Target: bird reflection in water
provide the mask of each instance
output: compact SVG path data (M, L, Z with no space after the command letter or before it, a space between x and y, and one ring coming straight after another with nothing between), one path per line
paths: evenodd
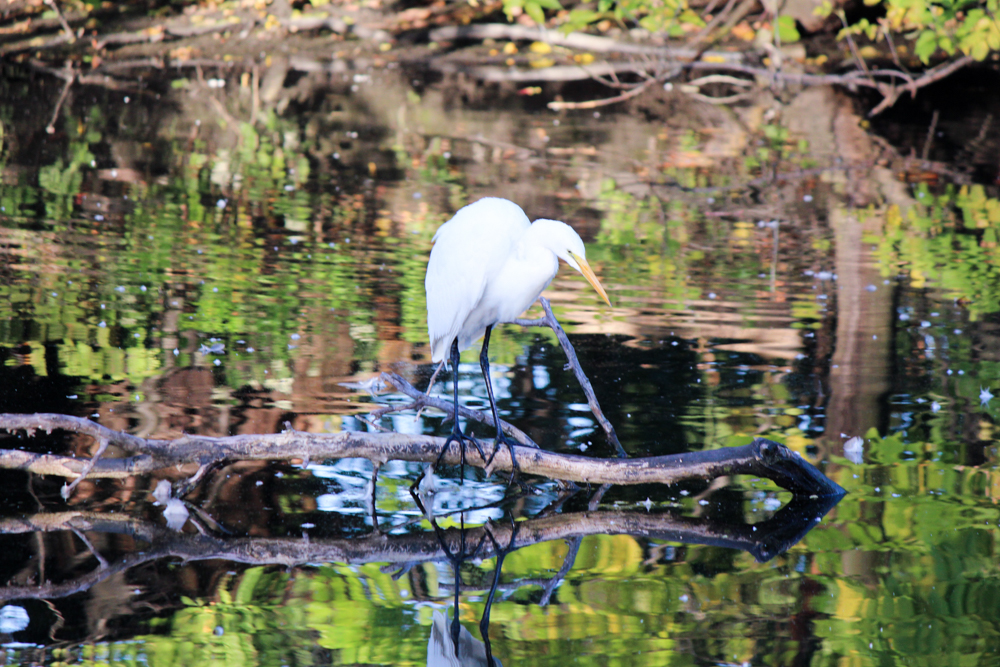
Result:
M450 622L441 610L434 612L428 650L428 667L447 667L463 665L470 666L502 667L500 661L493 657L489 634L490 614L500 580L503 563L506 555L514 550L520 526L511 517L511 534L506 546L501 547L488 524L483 527L484 535L469 552L463 512L460 517L459 540L455 550L450 549L447 536L434 519L430 520L444 555L452 567L454 584L453 617ZM496 560L493 578L479 625L482 641L475 639L468 630L461 625L458 617L461 583L461 564L467 560L486 556L479 554L487 538L491 544Z
M436 610L433 614L431 633L427 653L427 667L474 667L494 665L498 667L502 667L501 661L488 654L484 642L474 638L470 632L455 619L450 621L444 611Z

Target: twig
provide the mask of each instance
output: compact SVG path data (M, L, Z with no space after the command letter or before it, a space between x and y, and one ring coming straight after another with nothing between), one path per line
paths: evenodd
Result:
M861 55L852 35L849 31L849 26L844 11L840 10L836 14L841 21L845 31L843 34L846 38L853 56L863 72L868 75L870 80L874 83L866 63Z
M58 117L61 107L67 96L69 91L75 80L75 71L72 75L66 78L63 89L55 107L53 114L45 130L47 134L53 134L55 130L55 123Z
M916 90L935 82L974 62L973 58L969 56L963 56L957 60L939 66L926 71L923 75L914 80L913 84L909 89L914 95ZM883 99L867 116L874 117L887 108L891 107L899 97L900 93L895 87L890 87L880 84L875 87L884 95Z
M690 41L690 43L699 43L717 26L722 22L732 9L735 4L736 0L729 0L724 8L703 28ZM707 14L714 7L715 1L712 4L706 12Z
M909 71L902 63L898 55L891 32L883 21L885 20L880 20L880 28L885 38L894 62L894 63L899 70L909 75ZM916 93L916 89L912 89L911 94L914 98ZM912 76L911 78L911 85L912 83Z
M430 379L425 393L429 395L438 375L445 366L445 362L446 361L442 360L435 369Z
M108 563L100 553L80 530L74 527L71 529L77 537L81 540L90 552L98 561L101 569L105 569L108 568Z
M545 312L545 317L535 320L518 319L513 322L522 326L546 326L553 329L566 355L572 369L587 398L588 403L593 413L604 430L609 441L615 448L619 457L623 458L627 456L617 437L614 428L604 415L597 400L590 382L582 370L571 342L554 315L549 302L545 297L539 297L539 301Z
M431 407L442 411L453 416L454 409L452 402L429 396L418 390L398 374L387 370L381 374L380 379L384 382L393 386L402 393L414 399L413 403L381 412L380 417L390 412L406 409L418 409L422 407ZM519 429L505 421L501 419L501 425L504 433L511 436L521 444L528 447L539 447L530 437ZM459 415L492 426L496 427L490 414L459 406Z
M599 53L614 53L643 54L667 56L675 55L674 50L667 47L629 43L610 38L575 32L564 34L556 30L547 30L515 24L474 24L465 26L448 26L435 29L429 33L428 40L434 42L464 40L502 39L545 42L552 45ZM728 54L730 58L734 55Z
M45 0L45 4L51 7L55 12L69 43L75 43L76 37L68 23L64 17L55 0Z
M932 117L925 140L921 155L921 159L924 161L928 160L930 150L939 119L939 110L935 109L933 112Z
M543 587L543 593L538 603L540 607L544 607L548 605L552 595L574 564L582 542L582 537L575 537L567 541L569 549L564 559L564 563L559 570Z
M703 94L699 91L701 86L713 83L727 84L738 88L749 88L754 85L752 81L722 74L711 74L693 80L682 86L681 90L686 94L701 101L712 104L729 104L748 98L753 95L752 91L737 93L726 96L717 97ZM692 87L700 92L689 92L687 87Z
M64 486L61 490L61 494L64 499L68 499L74 490L84 478L88 476L106 450L108 445L108 439L104 438L98 438L99 446L97 450L84 467L77 478L69 484Z
M637 85L628 91L619 95L604 99L579 102L553 101L547 104L548 108L553 110L576 109L590 109L602 107L624 101L637 96L647 90L650 86L658 81L658 79L650 79Z

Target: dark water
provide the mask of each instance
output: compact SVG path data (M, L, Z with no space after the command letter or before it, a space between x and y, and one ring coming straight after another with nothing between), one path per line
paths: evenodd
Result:
M996 425L1000 379L1000 198L988 179L908 184L870 202L857 201L844 174L777 122L741 124L674 100L669 121L643 113L529 114L505 97L501 109L470 110L448 103L450 80L416 88L394 72L340 72L312 80L311 94L262 110L253 126L239 75L220 75L222 88L191 80L127 93L76 84L58 107L62 84L28 71L8 70L0 85L4 139L0 193L0 405L5 412L63 412L149 438L310 431L370 430L365 414L404 397L351 388L390 368L423 389L431 375L422 280L433 233L459 206L485 195L509 196L534 217L565 219L583 235L590 260L612 298L612 310L566 266L547 293L630 457L710 450L768 437L800 453L850 493L798 541L765 562L709 538L768 531L794 513L790 493L752 477L562 493L552 481L532 480L532 493L508 495L505 478L447 469L436 475L432 526L408 492L423 465L392 461L370 488L371 463L354 459L292 463L235 462L214 471L186 497L193 514L181 532L171 530L150 494L159 479L181 480L191 470L83 483L63 502L60 479L4 471L1 629L9 662L132 664L423 664L460 587L458 615L475 641L500 555L504 557L488 624L492 651L505 665L626 664L995 664L1000 629ZM493 384L502 415L549 450L603 457L614 455L551 333L505 325L492 339ZM4 448L89 456L93 442L59 433L7 437ZM403 433L446 434L440 413L408 411L382 419L381 425ZM467 407L486 408L486 387L471 349L460 366L459 389ZM453 379L446 373L434 391L450 397Z

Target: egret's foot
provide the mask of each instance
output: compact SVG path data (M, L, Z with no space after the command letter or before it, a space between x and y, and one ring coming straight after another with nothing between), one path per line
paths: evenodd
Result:
M501 446L506 444L511 460L511 474L508 483L508 488L516 481L520 482L517 478L520 469L517 463L514 451L514 447L517 443L511 438L499 432L494 442L494 447L488 459L484 457L487 469L491 465Z
M486 457L479 442L471 433L463 434L457 423L456 423L442 448L434 465L435 469L439 468L441 462L444 456L447 452L452 442L458 442L461 455L460 483L464 483L464 468L466 464L466 442L470 442L476 449L482 461L486 461Z

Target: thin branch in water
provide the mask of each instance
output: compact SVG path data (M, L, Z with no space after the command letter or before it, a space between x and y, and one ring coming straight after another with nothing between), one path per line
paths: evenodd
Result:
M866 63L861 55L852 35L849 33L849 25L846 18L846 14L842 10L837 12L837 16L841 21L845 31L844 33L850 49L861 70L868 76L870 81L874 84L874 80L872 78Z
M441 370L445 368L445 361L442 360L433 373L428 383L428 385L424 393L429 396L433 387L437 377L441 371ZM424 407L419 407L416 412L415 420L419 419L423 411Z
M939 110L935 109L933 112L931 121L927 133L921 155L922 161L927 161L939 119Z
M414 399L413 403L406 405L405 409L431 407L442 411L454 417L454 407L452 402L429 396L418 390L398 374L390 371L385 371L379 376L384 382L395 387L399 391ZM537 444L521 430L501 419L501 425L504 433L511 436L524 446L538 448ZM491 426L495 426L491 415L459 405L459 415ZM401 405L397 410L404 409ZM394 411L390 410L385 413Z
M79 529L73 527L72 530L75 535L81 540L90 552L98 561L101 569L106 569L109 567L108 563L99 552Z
M573 346L555 316L548 300L540 296L538 300L545 312L545 316L537 320L518 319L513 322L522 326L547 326L554 331L565 353L578 382L583 389L591 410L604 430L609 441L615 448L619 457L626 458L626 453L619 441L613 426L604 415L589 380L581 368Z
M74 490L84 478L88 476L100 459L106 450L109 443L107 438L98 438L99 446L97 450L84 467L79 476L68 485L64 485L61 490L61 494L64 499L68 499Z
M608 484L601 485L588 502L588 510L592 512L597 511L600 503L604 496L611 487L612 486Z
M369 498L370 502L370 510L373 523L373 530L379 533L379 526L376 503L377 499L377 485L378 475L381 467L381 463L377 461L373 463L373 468L370 480L370 484L371 490Z
M55 130L55 124L62 106L71 87L76 79L75 72L73 72L72 75L66 78L63 89L55 107L53 114L45 130L47 134L53 134Z
M380 432L391 432L391 430L381 425L378 421L383 415L396 410L400 409L390 405L382 414L375 414L381 410L370 413L367 415L358 415L358 419L359 419L370 426L374 429ZM407 408L412 408L416 406L416 402L408 404Z
M429 395L438 375L445 366L445 362L443 359L438 365L434 371L428 383L427 389L425 391L426 394Z
M582 542L582 537L575 537L566 541L569 548L563 564L560 569L543 587L543 593L538 603L540 607L544 607L548 605L552 595L574 564Z
M972 56L964 56L955 61L945 63L926 71L914 81L912 87L908 88L913 95L917 89L931 84L974 62ZM893 87L888 87L884 85L877 85L876 87L884 96L882 102L870 111L868 116L873 117L892 106L901 94Z
M621 102L636 96L642 93L658 80L654 78L643 82L622 94L609 98L579 102L573 102L557 101L549 102L547 106L553 110L576 109L591 109L598 108Z
M198 484L198 482L206 476L209 471L217 467L221 462L213 461L200 465L196 473L179 484L174 497L179 499Z

